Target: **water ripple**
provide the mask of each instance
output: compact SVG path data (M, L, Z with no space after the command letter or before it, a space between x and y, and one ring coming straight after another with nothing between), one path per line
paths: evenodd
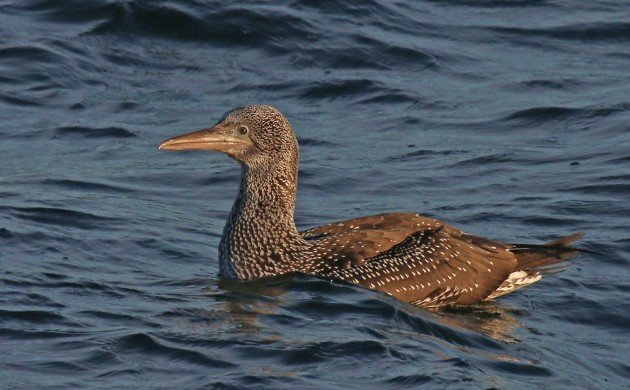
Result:
M623 19L624 2L583 2L460 0L403 2L320 0L227 3L213 0L25 0L0 3L0 348L0 377L5 388L157 388L301 388L412 387L497 388L552 387L620 388L627 385L626 339L628 290L630 161L628 21ZM158 142L181 131L208 127L232 106L268 102L286 113L298 135L302 153L296 218L302 227L391 210L410 210L441 218L471 233L514 242L544 242L575 231L587 232L580 245L603 255L580 254L566 271L501 300L431 313L354 286L294 275L249 283L217 280L219 239L238 184L239 166L217 153L158 153Z

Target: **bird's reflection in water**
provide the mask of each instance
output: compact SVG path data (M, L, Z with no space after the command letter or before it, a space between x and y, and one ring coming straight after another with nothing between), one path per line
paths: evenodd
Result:
M330 288L340 287L320 280L298 275L283 275L283 276L250 282L223 280L218 282L218 289L208 293L216 297L215 304L206 310L207 315L213 318L213 324L220 332L259 333L263 327L270 339L283 338L280 332L274 336L267 325L261 323L259 317L264 316L280 317L279 308L289 305L287 298L296 293L303 292L312 293L314 289L319 289L326 285ZM404 309L397 305L398 310L402 309L412 316L419 315L422 320L429 320L454 330L464 330L474 332L501 342L512 343L520 341L516 334L523 327L515 317L516 309L497 302L487 302L477 305L461 307L449 307L434 311L427 317L428 311L404 304ZM362 291L355 287L348 287L354 290Z
M277 308L283 305L283 297L286 293L290 285L294 283L295 279L294 275L285 275L276 277L250 282L233 280L219 280L217 286L219 291L207 289L208 294L215 297L215 304L206 310L207 315L214 317L213 325L218 332L232 333L259 334L264 325L259 322L259 316L264 315L273 315L277 313ZM280 334L275 335L265 328L265 334L269 340L282 339Z
M508 306L492 301L470 306L452 307L446 307L439 312L439 321L448 326L453 327L457 327L482 334L495 340L510 343L515 343L520 341L517 334L522 325L513 314L517 310Z

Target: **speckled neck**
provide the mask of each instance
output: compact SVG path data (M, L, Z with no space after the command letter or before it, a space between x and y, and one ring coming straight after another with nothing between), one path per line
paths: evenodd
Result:
M297 270L295 257L302 251L307 250L309 245L298 232L295 225L294 218L297 178L297 156L293 158L285 158L275 159L265 164L261 164L254 168L243 166L238 196L233 206L224 230L219 248L221 277L226 278L251 279L280 274Z

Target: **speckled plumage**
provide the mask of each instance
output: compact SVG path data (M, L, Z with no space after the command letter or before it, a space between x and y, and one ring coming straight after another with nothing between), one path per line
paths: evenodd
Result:
M300 232L296 229L294 218L298 165L298 144L289 122L278 110L269 106L246 106L231 111L213 128L183 136L191 147L174 149L201 149L202 138L212 137L213 146L217 144L216 138L227 139L227 145L207 147L223 151L242 164L242 172L239 191L224 230L219 247L220 261L220 277L249 280L293 272L300 272L334 280L339 280L384 292L406 302L425 307L436 307L449 304L470 304L504 295L537 281L548 271L557 271L577 250L567 246L581 235L574 235L543 245L506 244L467 234L441 221L412 213L390 213L337 222ZM161 147L179 143L178 137L165 142ZM248 134L237 134L235 129Z

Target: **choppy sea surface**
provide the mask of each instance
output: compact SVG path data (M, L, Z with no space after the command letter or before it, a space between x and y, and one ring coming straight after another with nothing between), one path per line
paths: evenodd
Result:
M304 0L271 2L84 0L0 0L0 388L411 388L629 388L630 131L630 4L626 1L529 1L507 0L385 1ZM541 242L578 231L587 233L579 245L602 255L580 254L567 271L493 303L439 313L428 312L363 289L296 275L253 283L219 282L217 245L238 184L239 166L223 155L204 153L164 153L155 148L165 138L211 125L228 109L255 102L276 105L291 121L302 145L297 222L302 229L336 220L389 211L413 211L443 219L471 233L514 242Z

